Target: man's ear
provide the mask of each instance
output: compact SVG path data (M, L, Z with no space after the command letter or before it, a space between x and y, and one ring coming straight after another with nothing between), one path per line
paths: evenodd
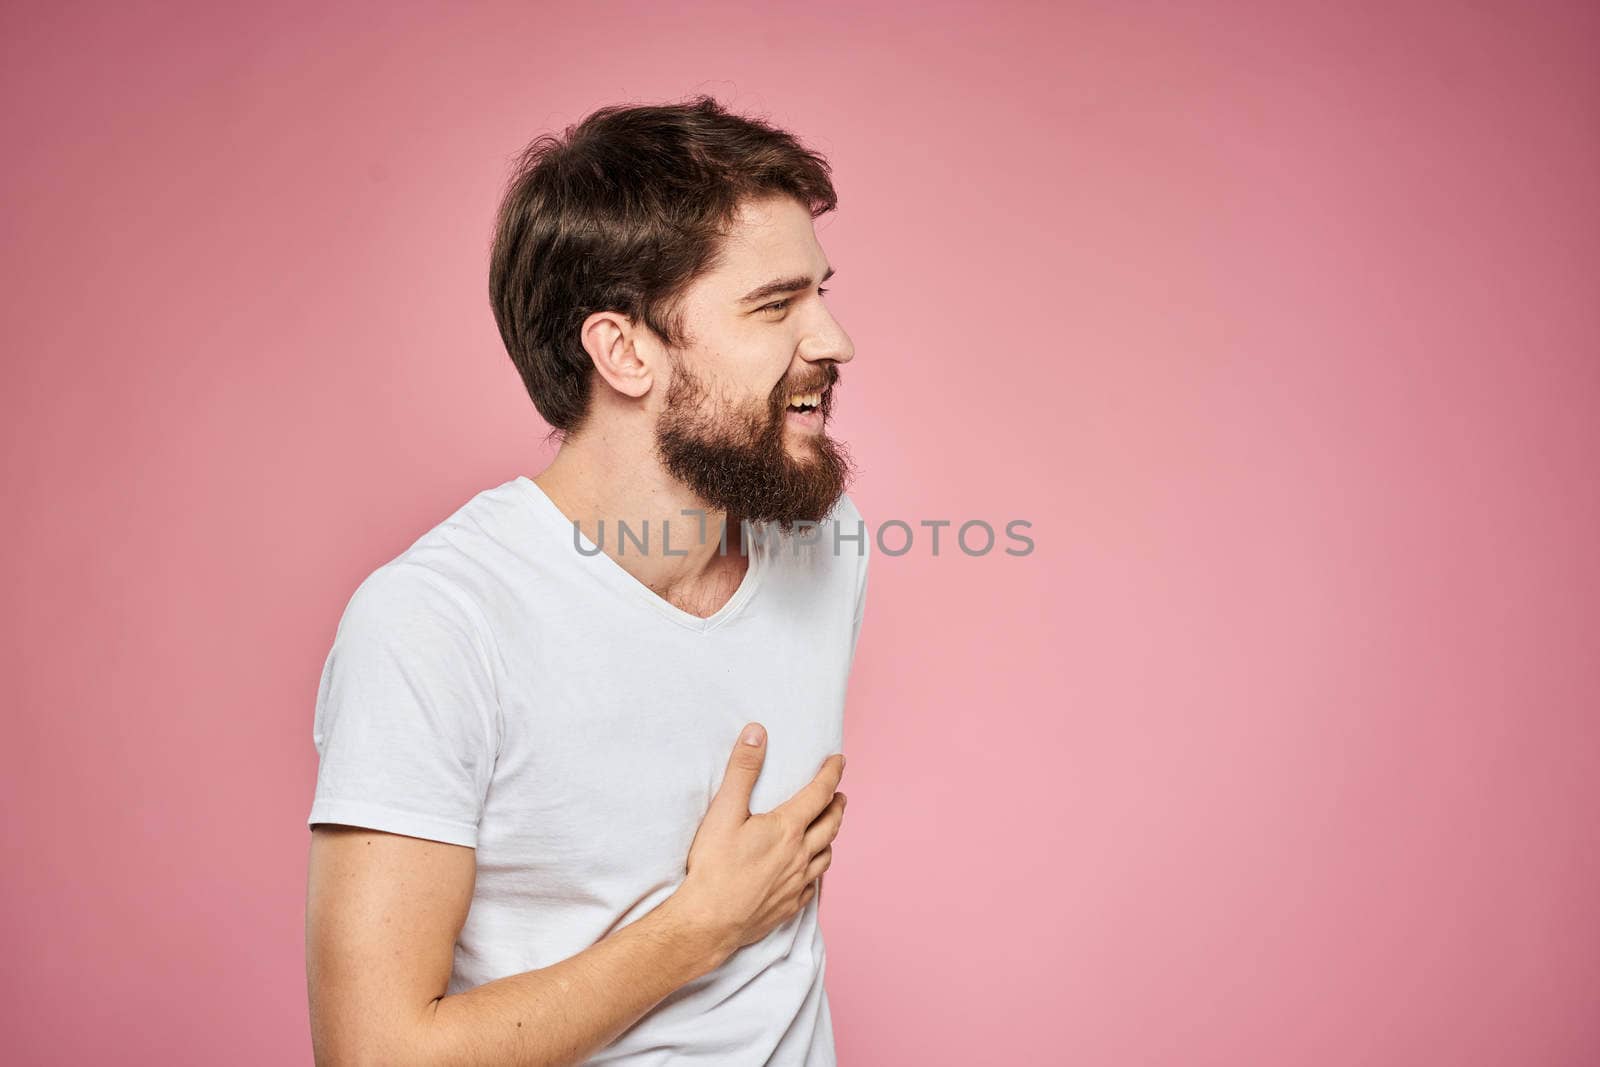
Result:
M580 334L581 342L598 374L612 388L624 395L637 398L647 394L653 380L653 370L637 344L639 328L627 317L611 310L591 314L584 322Z

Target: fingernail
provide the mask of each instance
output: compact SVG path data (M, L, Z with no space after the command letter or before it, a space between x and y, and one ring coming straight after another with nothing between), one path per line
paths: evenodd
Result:
M751 724L746 727L741 738L742 743L753 746L759 745L761 741L761 727L755 724Z

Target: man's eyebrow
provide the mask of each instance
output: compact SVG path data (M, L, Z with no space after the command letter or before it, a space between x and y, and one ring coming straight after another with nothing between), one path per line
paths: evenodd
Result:
M763 299L770 296L809 289L813 283L808 276L800 275L792 277L773 280L753 290L740 299L739 303L747 303ZM831 266L816 284L820 285L835 275L835 271Z

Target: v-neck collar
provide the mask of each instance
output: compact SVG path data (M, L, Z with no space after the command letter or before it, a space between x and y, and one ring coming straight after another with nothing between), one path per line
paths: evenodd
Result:
M554 503L536 482L525 475L519 475L513 480L526 494L543 520L559 530L563 549L574 552L582 566L597 578L623 595L643 602L666 619L690 630L708 632L716 629L738 614L751 599L760 583L768 561L767 530L758 530L756 536L745 539L749 562L741 583L727 602L709 617L700 617L680 609L646 586L591 540Z

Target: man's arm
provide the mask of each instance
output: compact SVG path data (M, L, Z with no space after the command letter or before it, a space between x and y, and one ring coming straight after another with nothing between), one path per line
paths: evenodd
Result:
M454 946L467 916L475 881L475 851L467 847L353 827L322 825L313 830L308 886L307 955L314 1055L318 1065L570 1065L611 1042L673 990L719 967L735 947L719 941L712 926L680 913L673 898L580 953L547 967L504 977L458 994L444 995L452 969Z

